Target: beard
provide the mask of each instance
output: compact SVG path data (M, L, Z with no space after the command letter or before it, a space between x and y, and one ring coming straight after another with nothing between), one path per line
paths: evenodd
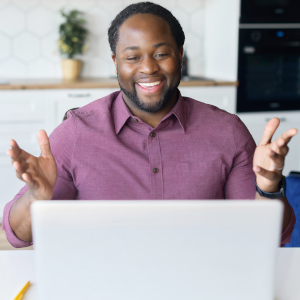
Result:
M133 84L133 92L126 90L120 83L119 78L118 76L118 80L120 88L125 95L136 105L136 107L143 111L151 113L155 113L160 111L160 110L166 106L170 99L176 91L178 86L180 82L180 78L179 80L177 84L177 85L172 88L169 88L167 84L165 84L164 90L162 95L158 102L154 103L146 103L144 102L138 97L136 89L135 84Z

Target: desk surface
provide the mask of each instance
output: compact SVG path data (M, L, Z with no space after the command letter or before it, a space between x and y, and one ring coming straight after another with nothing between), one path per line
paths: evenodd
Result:
M29 279L32 283L32 285L27 292L23 300L37 300L35 283L36 284L34 268L34 251L0 251L0 299L14 300L13 299ZM300 274L300 248L278 248L278 258L275 279L275 300L300 300L300 286L299 282Z
M34 265L34 251L25 251L11 250L9 251L0 251L0 299L7 300L13 300L25 284L30 280L32 284L29 288L23 300L36 300L35 278Z

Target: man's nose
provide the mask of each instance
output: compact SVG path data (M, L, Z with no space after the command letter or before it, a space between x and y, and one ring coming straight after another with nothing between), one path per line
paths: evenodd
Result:
M141 73L148 74L152 74L156 72L160 69L159 65L157 61L154 57L146 56L148 57L144 57L142 61L140 63L139 70Z

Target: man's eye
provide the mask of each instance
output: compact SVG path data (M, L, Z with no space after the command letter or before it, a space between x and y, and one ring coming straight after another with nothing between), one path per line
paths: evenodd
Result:
M162 57L168 56L168 54L158 53L160 54L156 54L156 58L157 57L161 58Z
M129 60L133 61L138 59L138 57L128 57L127 60Z

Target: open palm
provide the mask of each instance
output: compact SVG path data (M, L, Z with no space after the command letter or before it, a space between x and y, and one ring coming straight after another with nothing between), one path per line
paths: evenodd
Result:
M56 182L57 178L57 170L56 163L51 151L50 147L49 138L44 130L40 130L38 133L38 141L40 146L41 152L41 157L36 157L32 155L21 149L18 145L15 140L10 140L11 149L8 150L7 153L12 159L12 163L16 171L16 175L18 178L26 183L34 198L41 200L47 200L52 199L53 195L53 188Z
M273 117L267 124L264 130L261 140L257 146L254 154L253 163L253 169L256 174L257 178L257 183L260 188L261 189L267 192L271 192L277 188L282 176L282 170L284 166L285 157L289 151L288 144L292 137L297 134L297 129L293 128L288 130L275 140L273 142L271 141L274 134L280 123L279 119Z

